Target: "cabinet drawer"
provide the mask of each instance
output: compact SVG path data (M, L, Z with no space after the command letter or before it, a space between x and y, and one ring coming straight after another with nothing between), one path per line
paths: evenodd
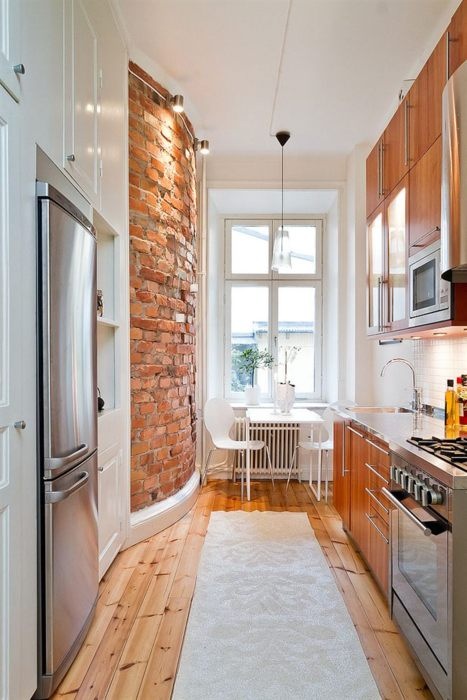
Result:
M383 520L388 527L389 523L390 504L382 492L380 484L375 484L370 479L370 485L365 488L369 501L369 508L373 510L377 514L379 518Z

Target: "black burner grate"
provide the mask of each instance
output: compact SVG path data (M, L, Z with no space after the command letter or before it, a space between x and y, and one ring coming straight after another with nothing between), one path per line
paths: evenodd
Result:
M448 439L444 439L435 437L429 438L411 437L408 442L452 464L463 466L467 469L467 438L463 437Z

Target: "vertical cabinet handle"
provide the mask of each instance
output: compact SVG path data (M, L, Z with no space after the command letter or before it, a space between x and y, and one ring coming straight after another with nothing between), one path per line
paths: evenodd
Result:
M25 73L25 68L24 64L20 63L13 66L13 71L18 75L24 75Z
M446 63L446 83L449 79L450 75L449 67L450 57L450 42L451 40L449 31L447 31L446 34L446 43L445 47L446 53L445 57Z
M378 279L378 331L382 333L382 312L383 308L382 297L382 279L380 276Z
M70 162L75 162L76 159L74 154L70 154L66 156L66 159Z

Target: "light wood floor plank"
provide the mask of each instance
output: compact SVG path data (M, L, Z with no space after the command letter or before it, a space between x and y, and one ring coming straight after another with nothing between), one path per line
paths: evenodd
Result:
M101 581L96 615L80 653L54 696L55 700L170 700L195 585L198 566L210 515L213 510L274 510L306 513L348 609L382 697L386 700L427 700L432 697L410 656L405 644L390 618L383 596L345 532L331 501L317 503L307 484L292 481L286 492L284 480L277 480L274 490L269 480L252 481L251 502L240 499L240 482L216 480L205 485L193 510L171 528L121 553Z

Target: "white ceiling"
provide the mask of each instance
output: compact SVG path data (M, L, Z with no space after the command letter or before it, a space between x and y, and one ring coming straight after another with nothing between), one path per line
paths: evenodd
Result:
M286 151L303 154L348 154L357 143L373 142L396 105L399 88L422 66L460 0L113 0L130 45L130 57L153 68L154 76L170 90L184 94L197 134L210 140L212 150L220 154L271 154L280 148L273 135L281 128L292 132Z

